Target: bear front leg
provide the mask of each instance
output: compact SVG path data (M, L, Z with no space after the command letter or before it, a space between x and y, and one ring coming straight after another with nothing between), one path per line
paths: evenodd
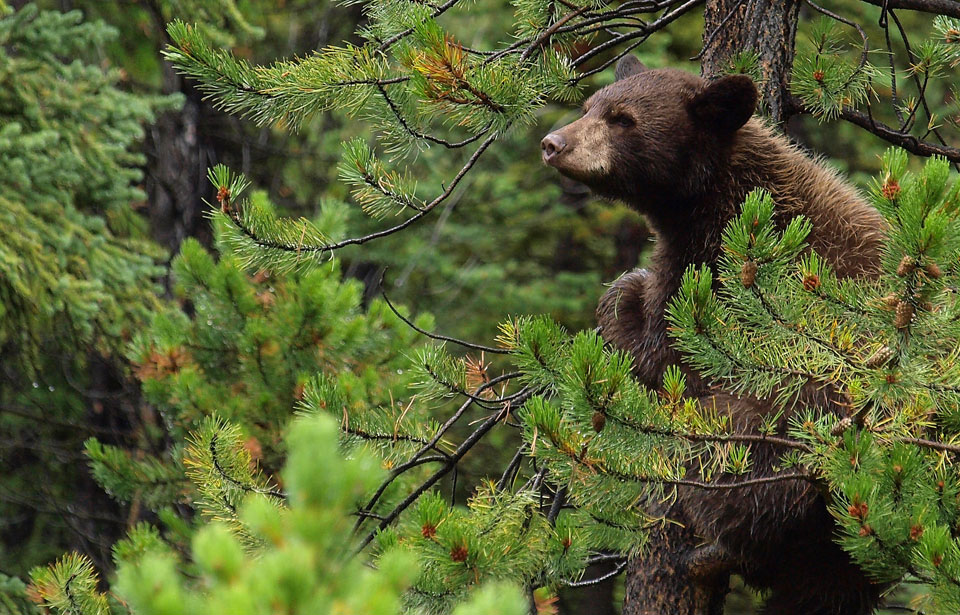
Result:
M605 341L616 349L626 351L632 355L635 368L649 361L648 337L649 333L648 329L650 317L646 300L647 286L651 283L653 276L649 270L638 269L620 276L601 297L596 312L599 332Z
M642 554L628 563L622 615L722 615L725 596L729 588L729 569L721 551L711 546L697 547L700 540L690 528L671 523L652 529L649 542Z

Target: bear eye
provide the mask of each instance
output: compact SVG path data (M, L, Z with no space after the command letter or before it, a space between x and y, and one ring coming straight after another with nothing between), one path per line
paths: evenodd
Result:
M625 114L619 113L614 115L609 118L608 122L625 128L629 128L635 125L633 118Z

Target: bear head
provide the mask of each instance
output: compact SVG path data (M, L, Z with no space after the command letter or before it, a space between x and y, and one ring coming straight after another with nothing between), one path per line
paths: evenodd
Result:
M709 188L712 176L726 171L729 151L737 132L751 118L757 103L757 90L751 79L744 75L729 75L713 81L676 69L647 69L633 56L625 56L616 66L616 81L592 95L584 104L582 117L544 137L541 143L543 161L563 174L584 183L601 196L626 202L649 214L656 214L658 209L694 198Z

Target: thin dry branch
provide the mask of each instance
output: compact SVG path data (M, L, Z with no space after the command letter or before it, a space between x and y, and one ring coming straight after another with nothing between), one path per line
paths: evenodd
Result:
M845 106L840 113L840 118L864 129L878 137L890 143L901 147L911 153L927 157L935 155L940 155L954 163L960 163L960 148L953 147L922 140L908 133L901 132L872 118L867 114ZM798 114L808 114L812 112L805 107L800 99L792 96L789 101L794 112Z
M960 3L956 0L862 0L866 3L882 7L886 6L887 9L902 9L943 15L951 17L960 18Z

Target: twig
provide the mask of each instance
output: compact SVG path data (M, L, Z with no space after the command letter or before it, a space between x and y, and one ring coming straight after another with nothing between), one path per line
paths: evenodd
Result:
M419 327L410 320L400 313L390 300L384 288L384 284L385 270L378 283L381 294L391 311L407 325L419 333L435 340L450 342L470 349L497 354L509 354L509 351L499 348L469 342L445 335L432 333L426 331Z
M842 92L864 68L867 62L869 50L868 38L866 32L859 23L849 20L818 5L811 0L805 0L806 3L817 11L839 22L849 26L855 28L862 39L863 47L859 64L857 68L853 71L846 81L840 88Z
M841 108L839 118L861 127L884 140L900 147L914 154L925 156L940 155L955 163L960 163L960 148L923 141L912 135L903 133L891 127L876 121L865 114L849 107ZM795 113L811 113L798 97L790 97L790 103Z
M865 2L877 6L883 6L885 3L888 9L901 9L938 14L958 18L960 18L960 3L955 0L862 0Z
M438 481L451 471L467 452L489 432L500 420L508 410L505 408L493 414L465 439L443 466L427 479L392 510L389 514L385 515L375 530L370 532L353 551L354 556L361 551L376 537L377 533L391 524L395 519Z
M573 582L564 582L564 585L571 587L583 587L595 585L614 577L620 574L625 568L628 562L624 561L617 564L613 570L600 576L590 580Z

